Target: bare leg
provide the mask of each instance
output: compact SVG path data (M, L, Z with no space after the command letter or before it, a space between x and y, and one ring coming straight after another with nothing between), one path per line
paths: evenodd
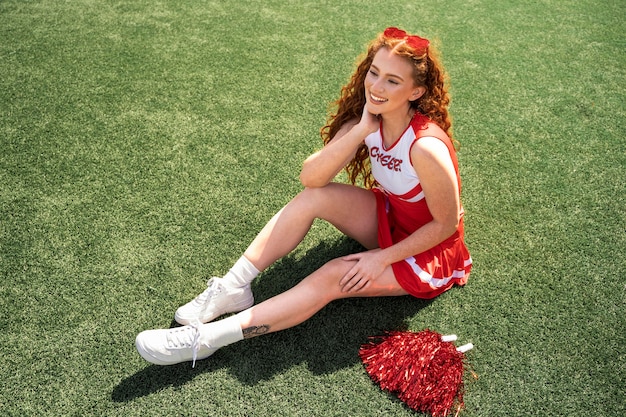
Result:
M349 185L332 183L324 187L306 189L301 192L270 220L250 245L244 254L222 278L212 279L206 290L191 301L178 308L175 314L175 320L182 324L188 324L196 319L206 323L225 313L243 310L253 304L253 296L249 285L259 272L265 269L278 259L292 251L304 238L316 218L324 219L334 225L341 231L369 248L377 248L377 230L376 199L371 191Z
M289 290L235 315L219 321L199 326L195 324L176 328L151 330L140 333L136 339L136 346L142 357L155 364L166 365L209 357L219 348L245 338L292 327L305 321L334 299L349 297L387 296L407 294L396 281L391 267L387 267L383 273L373 281L369 279L366 287L354 293L341 292L340 280L358 262L353 260L333 259ZM295 248L306 234L315 218L324 219L368 248L377 250L377 223L375 195L371 192L352 186L330 183L327 187L306 189L271 219L245 252L245 256L258 270L262 270ZM198 303L194 300L190 304L192 318L198 309L204 309L206 302Z
M328 221L346 235L355 239L369 249L378 247L377 238L377 225L375 197L372 192L358 187L342 184L332 183L324 187L318 188L307 188L300 193L272 218L253 241L244 254L261 272L273 263L293 250L302 240L308 232L314 220L318 218Z
M408 294L398 284L390 266L386 269L382 276L364 290L355 294L342 292L339 283L340 279L354 265L354 261L345 261L341 259L336 259L329 262L289 290L244 311L238 314L245 338L251 337L292 327L303 322L312 316L330 302L337 299L351 297L396 296Z

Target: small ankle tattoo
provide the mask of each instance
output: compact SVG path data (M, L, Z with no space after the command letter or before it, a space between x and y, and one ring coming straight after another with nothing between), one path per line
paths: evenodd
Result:
M263 325L259 326L253 326L246 328L242 330L244 339L247 339L265 334L269 331L270 327L269 325Z

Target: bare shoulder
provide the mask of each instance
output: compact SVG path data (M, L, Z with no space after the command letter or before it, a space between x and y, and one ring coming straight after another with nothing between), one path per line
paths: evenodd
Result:
M439 138L432 136L424 136L415 142L410 152L411 163L417 174L424 190L428 190L432 202L432 191L437 189L441 193L443 189L454 190L458 187L455 166L449 150L445 143Z
M449 138L446 132L436 123L432 121L429 121L426 126L427 127L423 130L425 134L422 136L434 136L440 138L445 138L449 140Z
M414 143L411 149L411 156L413 160L420 159L450 159L450 155L448 147L446 145L440 138L432 136L426 136L422 137Z

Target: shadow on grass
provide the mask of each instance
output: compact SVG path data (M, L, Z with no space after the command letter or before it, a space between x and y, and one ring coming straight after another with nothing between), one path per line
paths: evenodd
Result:
M372 336L382 335L385 331L405 329L407 320L429 304L430 300L420 300L407 296L403 297L359 298L340 300L331 303L306 322L294 328L252 339L223 348L208 359L197 363L194 369L187 363L170 366L150 366L122 381L113 391L112 399L117 402L129 401L135 398L145 396L170 386L182 386L199 374L219 369L226 369L243 384L254 386L260 381L269 380L295 365L305 364L313 374L328 374L359 363L358 348ZM362 251L362 247L350 239L344 238L331 243L322 242L303 256L288 255L259 277L254 284L255 302L260 302L288 289L294 285L295 280L310 274L331 258Z

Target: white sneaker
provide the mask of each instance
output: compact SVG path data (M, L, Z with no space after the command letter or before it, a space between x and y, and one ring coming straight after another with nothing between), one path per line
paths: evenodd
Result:
M204 359L212 355L219 348L212 348L209 344L205 329L204 330L201 323L197 322L191 325L167 329L149 330L141 332L136 338L135 345L140 355L147 361L157 365L171 365L183 362L192 361L192 366L195 366L196 360Z
M191 324L195 320L205 323L209 322L222 315L227 313L238 312L246 309L250 307L254 304L254 299L249 285L241 288L232 288L224 284L222 278L214 277L207 282L207 289L190 302L178 308L175 314L175 321L183 325Z

